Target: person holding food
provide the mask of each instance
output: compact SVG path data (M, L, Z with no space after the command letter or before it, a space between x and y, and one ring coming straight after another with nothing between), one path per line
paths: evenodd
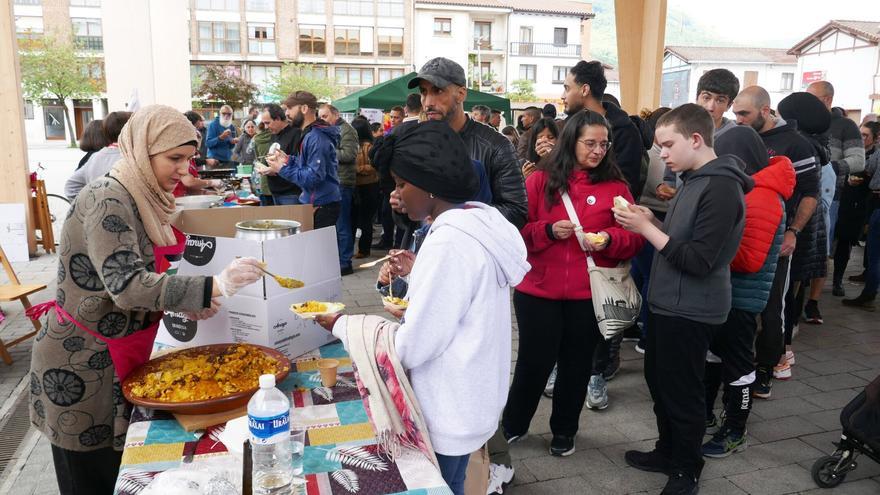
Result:
M526 181L528 197L528 220L521 232L528 250L528 260L533 268L514 292L513 298L518 324L520 342L518 359L502 421L503 434L510 444L526 435L554 363L558 363L550 426L553 435L549 452L555 456L567 456L575 451L574 439L578 428L578 420L586 399L594 350L601 337L593 306L585 250L590 251L597 266L613 267L634 257L643 246L644 240L640 235L626 231L615 223L612 209L616 195L633 202L627 183L613 158L609 153L611 130L607 121L598 113L586 110L570 117L544 167L532 173ZM568 193L580 224L572 221L560 195L564 192ZM583 246L575 233L579 228L586 234Z
M399 395L395 394L394 404L379 411L374 406L380 393L370 387L369 401L371 418L379 436L394 444L398 438L411 439L433 460L435 456L442 475L455 494L462 494L469 455L481 447L494 433L506 398L511 356L509 287L517 285L530 268L526 260L526 248L516 228L495 208L482 203L467 201L478 192L479 181L462 140L445 122L431 121L419 124L394 137L392 145L380 150L393 156L390 168L410 219L420 221L430 217L434 220L413 264L408 291L409 303L403 323L399 325L377 316L320 316L317 321L341 340L354 359L360 381L388 373L370 372L383 367L385 352L375 351L379 359L373 363L357 359L366 346L387 344L388 355L407 373L397 373L406 403L416 403L415 407L400 414L408 421L385 421L388 409L394 417ZM364 338L376 331L388 340ZM382 425L392 425L389 432Z
M183 253L185 236L171 226L170 216L175 210L173 191L187 171L191 157L195 154L199 139L197 131L181 113L169 106L151 105L137 111L122 130L118 141L121 158L107 175L88 184L73 202L61 235L56 300L33 307L28 314L33 317L55 310L34 341L30 373L30 416L32 424L50 440L59 488L62 494L109 494L113 492L132 407L123 397L121 385L127 375L149 358L163 310L182 313L192 320L212 317L219 309L218 297L234 295L239 289L260 279L261 273L254 258L235 259L219 276L181 276L168 269Z

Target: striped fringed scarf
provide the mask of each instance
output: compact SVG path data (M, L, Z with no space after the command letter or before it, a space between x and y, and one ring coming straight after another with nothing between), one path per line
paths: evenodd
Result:
M412 448L421 451L434 465L438 465L419 404L395 350L394 339L398 325L378 316L366 315L347 316L347 347L353 363L358 387L367 413L376 432L379 450L393 460L400 456L402 448Z

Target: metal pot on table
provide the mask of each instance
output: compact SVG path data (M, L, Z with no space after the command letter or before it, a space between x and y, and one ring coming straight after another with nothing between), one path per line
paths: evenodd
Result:
M301 230L301 225L298 221L279 219L263 219L261 220L252 220L237 222L235 226L236 230L235 238L260 241L280 238L298 234Z

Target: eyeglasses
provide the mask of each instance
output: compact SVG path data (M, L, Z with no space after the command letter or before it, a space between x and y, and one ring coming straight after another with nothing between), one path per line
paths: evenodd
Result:
M598 142L591 140L577 140L577 142L582 144L586 147L588 151L593 151L598 146L603 152L607 152L611 145L611 141L606 141Z
M226 116L232 116L232 113L222 112L221 115Z

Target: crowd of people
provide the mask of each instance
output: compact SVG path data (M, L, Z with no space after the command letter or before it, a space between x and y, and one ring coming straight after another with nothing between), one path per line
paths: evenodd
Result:
M571 456L584 407L599 410L609 407L608 385L619 370L621 343L631 340L644 356L644 377L654 405L659 437L653 450L625 452L628 465L669 476L663 494L696 494L705 457L723 458L747 448L748 419L753 399L771 399L773 381L791 379L795 362L792 341L801 323L823 324L819 303L832 258L832 295L845 298L844 275L853 247L866 242L863 273L849 278L865 285L860 295L842 300L843 305L872 311L880 280L880 157L880 124L870 115L860 127L834 106L834 86L822 80L772 106L768 91L758 86L742 87L733 73L719 67L700 77L692 103L629 115L609 93L602 63L581 61L568 71L562 96L563 114L553 105L526 108L515 125L503 126L501 112L479 105L466 112L467 81L463 67L443 57L428 61L408 86L419 91L391 109L388 129L361 116L347 122L336 107L300 90L278 103L251 108L237 130L229 106L207 125L197 112L185 112L192 129L176 129L194 153L179 181L159 186L180 195L218 185L198 178L196 167L254 166L261 205L312 204L315 228L336 226L341 274L353 273L352 260L386 249L392 257L381 268L376 289L409 299L407 310L390 310L400 323L335 315L318 319L348 346L354 332L391 330L399 361L407 370L441 474L456 494L462 494L468 455L487 443L491 461L489 493L501 493L514 477L509 448L527 435L542 395L552 400L550 454ZM88 154L68 184L69 198L120 174L119 161L145 166L128 143L120 149L120 134L131 134L139 113L114 112L87 128L82 147ZM628 264L643 301L636 324L611 336L601 333L588 270L588 258L599 268ZM180 280L199 289L196 297L164 305L208 317L214 296L253 281L250 266L233 266L212 281ZM519 336L518 355L510 384L511 302ZM46 426L45 411L34 403L31 414ZM382 225L378 241L373 243L374 225ZM721 390L720 414L714 406Z

